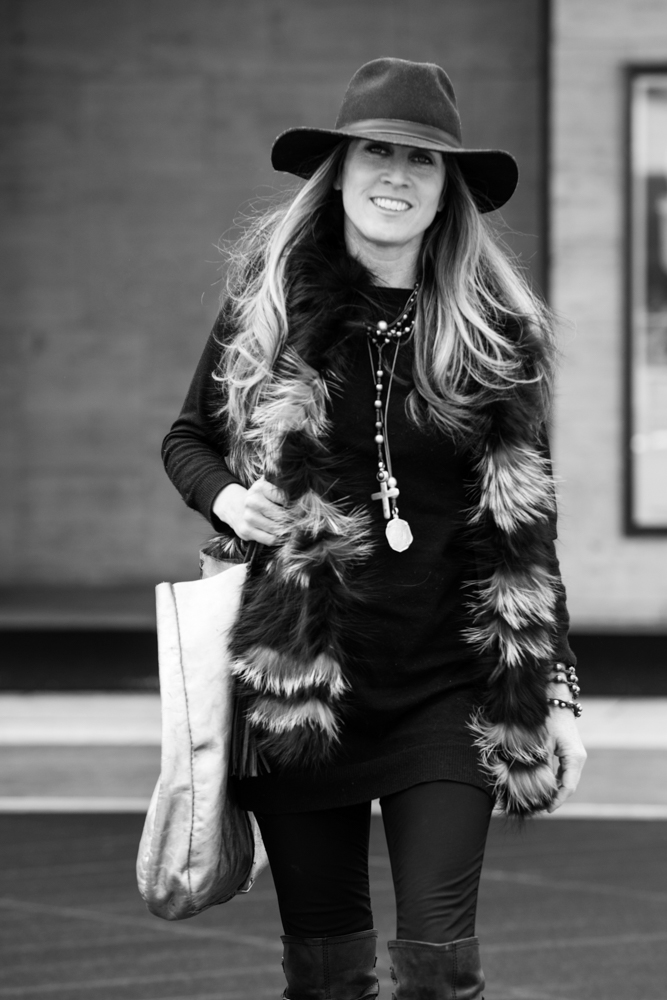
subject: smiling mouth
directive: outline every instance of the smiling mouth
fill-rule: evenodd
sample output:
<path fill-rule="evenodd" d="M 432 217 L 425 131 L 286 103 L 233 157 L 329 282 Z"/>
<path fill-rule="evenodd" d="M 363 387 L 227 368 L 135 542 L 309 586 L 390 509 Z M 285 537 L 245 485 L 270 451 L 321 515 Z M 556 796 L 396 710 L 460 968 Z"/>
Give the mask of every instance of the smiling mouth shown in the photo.
<path fill-rule="evenodd" d="M 406 211 L 411 207 L 410 204 L 402 200 L 392 199 L 384 197 L 375 197 L 371 199 L 374 205 L 385 210 L 398 213 Z"/>

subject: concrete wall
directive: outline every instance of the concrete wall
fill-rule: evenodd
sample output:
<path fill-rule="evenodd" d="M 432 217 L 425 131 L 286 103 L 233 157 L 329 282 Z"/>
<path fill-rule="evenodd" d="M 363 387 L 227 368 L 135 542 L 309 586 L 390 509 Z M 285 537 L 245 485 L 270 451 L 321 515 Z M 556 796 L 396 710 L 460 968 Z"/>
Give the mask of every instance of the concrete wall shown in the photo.
<path fill-rule="evenodd" d="M 267 161 L 274 135 L 294 124 L 332 124 L 347 80 L 363 61 L 386 54 L 444 63 L 457 86 L 467 142 L 513 149 L 522 164 L 522 185 L 506 214 L 507 223 L 524 234 L 514 241 L 529 262 L 537 251 L 541 212 L 542 1 L 525 0 L 284 0 L 7 0 L 0 5 L 4 39 L 1 57 L 4 156 L 0 184 L 5 207 L 0 344 L 2 352 L 3 489 L 0 493 L 0 583 L 130 583 L 195 575 L 197 545 L 208 533 L 204 522 L 186 509 L 164 475 L 159 460 L 159 442 L 177 412 L 216 309 L 219 257 L 214 246 L 243 202 L 279 184 Z"/>
<path fill-rule="evenodd" d="M 562 477 L 562 561 L 575 626 L 585 628 L 667 630 L 667 538 L 628 537 L 623 534 L 623 454 L 622 450 L 624 265 L 623 220 L 624 110 L 623 66 L 629 62 L 667 62 L 667 9 L 664 0 L 553 0 L 552 69 L 551 276 L 552 304 L 571 325 L 564 330 L 565 361 L 561 377 L 556 424 L 555 454 L 557 470 Z"/>

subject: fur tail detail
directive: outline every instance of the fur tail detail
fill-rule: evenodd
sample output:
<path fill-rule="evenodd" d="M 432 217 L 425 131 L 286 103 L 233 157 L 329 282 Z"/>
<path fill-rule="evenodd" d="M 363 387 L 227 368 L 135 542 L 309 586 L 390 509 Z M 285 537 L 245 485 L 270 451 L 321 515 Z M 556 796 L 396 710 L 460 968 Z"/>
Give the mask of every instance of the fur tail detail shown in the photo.
<path fill-rule="evenodd" d="M 255 645 L 233 664 L 233 673 L 242 685 L 260 694 L 267 694 L 289 699 L 314 693 L 318 693 L 332 701 L 341 697 L 349 687 L 343 677 L 339 663 L 328 653 L 322 652 L 306 663 L 286 653 L 261 645 Z"/>
<path fill-rule="evenodd" d="M 325 761 L 339 738 L 339 724 L 333 708 L 323 700 L 311 694 L 300 698 L 276 696 L 269 694 L 259 695 L 247 689 L 237 692 L 233 739 L 233 773 L 239 778 L 250 777 L 270 771 L 273 766 L 307 766 Z"/>
<path fill-rule="evenodd" d="M 552 766 L 545 728 L 529 730 L 519 726 L 500 723 L 492 723 L 485 719 L 481 712 L 476 712 L 468 726 L 476 736 L 475 745 L 479 748 L 482 760 L 482 766 L 492 783 L 497 803 L 504 813 L 510 816 L 525 817 L 547 808 L 556 796 L 558 788 L 556 775 Z"/>

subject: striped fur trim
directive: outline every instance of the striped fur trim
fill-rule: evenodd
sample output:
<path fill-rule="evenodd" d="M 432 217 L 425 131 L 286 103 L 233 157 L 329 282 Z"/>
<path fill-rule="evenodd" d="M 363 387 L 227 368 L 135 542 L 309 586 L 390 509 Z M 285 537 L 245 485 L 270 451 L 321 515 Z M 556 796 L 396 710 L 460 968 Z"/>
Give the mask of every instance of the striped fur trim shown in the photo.
<path fill-rule="evenodd" d="M 479 555 L 480 578 L 472 584 L 471 625 L 463 634 L 480 653 L 495 653 L 496 659 L 481 708 L 470 722 L 484 769 L 494 789 L 499 807 L 509 815 L 525 816 L 548 807 L 558 790 L 545 730 L 546 708 L 547 664 L 554 659 L 558 601 L 562 592 L 560 577 L 552 572 L 549 560 L 550 524 L 555 512 L 555 492 L 548 459 L 533 442 L 521 437 L 530 430 L 516 422 L 511 408 L 497 416 L 506 436 L 501 444 L 486 442 L 477 465 L 477 502 L 469 517 L 472 543 Z"/>
<path fill-rule="evenodd" d="M 534 565 L 523 571 L 510 570 L 505 566 L 496 569 L 491 576 L 477 584 L 475 599 L 470 603 L 475 625 L 463 630 L 464 638 L 481 653 L 496 649 L 499 653 L 499 669 L 506 667 L 515 668 L 532 660 L 545 660 L 553 657 L 554 650 L 550 627 L 555 624 L 554 609 L 557 601 L 559 580 L 540 565 Z"/>
<path fill-rule="evenodd" d="M 476 595 L 470 606 L 473 614 L 474 625 L 462 631 L 465 639 L 481 653 L 498 650 L 498 670 L 518 667 L 533 660 L 547 660 L 553 658 L 554 650 L 551 626 L 555 624 L 554 610 L 558 596 L 559 580 L 541 566 L 535 565 L 523 572 L 509 570 L 504 566 L 495 570 L 491 576 L 477 584 Z"/>
<path fill-rule="evenodd" d="M 256 699 L 246 718 L 247 734 L 252 741 L 254 749 L 251 754 L 268 761 L 270 765 L 289 766 L 297 762 L 303 764 L 307 762 L 311 768 L 324 761 L 339 738 L 339 725 L 337 716 L 332 707 L 321 700 L 313 697 L 303 701 L 288 700 L 264 696 Z"/>
<path fill-rule="evenodd" d="M 249 740 L 244 749 L 245 764 L 244 771 L 248 774 L 258 773 L 257 762 L 261 762 L 271 770 L 274 766 L 289 767 L 296 762 L 314 768 L 324 761 L 339 738 L 338 719 L 331 707 L 314 698 L 304 703 L 293 703 L 283 702 L 265 697 L 257 702 L 246 720 L 245 737 Z"/>
<path fill-rule="evenodd" d="M 344 571 L 350 567 L 366 560 L 372 552 L 372 545 L 369 540 L 370 517 L 360 509 L 347 514 L 335 503 L 324 500 L 313 491 L 309 491 L 285 510 L 285 519 L 281 529 L 286 541 L 277 549 L 274 568 L 284 581 L 295 582 L 302 587 L 308 587 L 311 573 L 317 568 L 328 562 L 342 581 Z M 304 547 L 304 538 L 313 539 L 312 543 Z"/>
<path fill-rule="evenodd" d="M 338 724 L 332 708 L 315 697 L 302 702 L 290 702 L 269 696 L 264 696 L 257 699 L 248 715 L 250 725 L 272 734 L 282 734 L 305 728 L 322 731 L 330 740 L 337 738 Z"/>
<path fill-rule="evenodd" d="M 241 614 L 231 639 L 244 734 L 234 745 L 242 746 L 238 774 L 251 773 L 254 760 L 293 765 L 315 764 L 328 756 L 338 735 L 338 703 L 346 687 L 343 677 L 343 635 L 350 627 L 357 598 L 352 582 L 354 569 L 371 555 L 370 516 L 362 510 L 351 510 L 327 497 L 334 475 L 327 447 L 329 424 L 327 413 L 328 389 L 323 377 L 291 348 L 286 348 L 252 418 L 248 434 L 232 448 L 234 472 L 241 478 L 265 474 L 286 496 L 278 528 L 280 544 L 263 550 L 261 571 L 247 576 Z"/>
<path fill-rule="evenodd" d="M 555 498 L 548 460 L 533 447 L 523 444 L 509 446 L 487 447 L 478 465 L 477 472 L 480 479 L 480 492 L 479 505 L 471 519 L 473 524 L 482 520 L 489 513 L 501 531 L 511 534 L 522 525 L 527 525 L 546 520 L 555 508 Z"/>
<path fill-rule="evenodd" d="M 525 570 L 497 569 L 490 577 L 479 583 L 478 594 L 478 607 L 482 613 L 499 617 L 513 629 L 518 630 L 535 623 L 554 625 L 554 611 L 557 595 L 558 579 L 541 566 L 536 564 Z"/>
<path fill-rule="evenodd" d="M 233 672 L 240 682 L 259 693 L 289 698 L 319 689 L 333 699 L 339 699 L 349 687 L 343 678 L 340 664 L 326 653 L 322 653 L 308 664 L 265 646 L 257 646 L 250 649 L 242 660 L 237 661 L 233 667 Z"/>
<path fill-rule="evenodd" d="M 493 786 L 498 806 L 508 815 L 524 817 L 545 809 L 553 802 L 558 790 L 557 778 L 551 763 L 551 757 L 546 729 L 530 730 L 517 726 L 510 726 L 500 723 L 488 723 L 479 711 L 469 723 L 469 727 L 476 736 L 475 745 L 479 748 L 483 767 Z"/>
<path fill-rule="evenodd" d="M 354 619 L 356 569 L 371 553 L 369 518 L 363 510 L 351 510 L 329 499 L 335 476 L 327 452 L 329 386 L 344 364 L 338 365 L 336 331 L 347 322 L 337 308 L 349 300 L 343 290 L 329 290 L 329 306 L 316 315 L 311 298 L 304 296 L 291 315 L 289 341 L 266 380 L 260 401 L 244 427 L 230 439 L 229 466 L 246 486 L 264 475 L 286 494 L 279 545 L 262 551 L 247 579 L 241 613 L 231 641 L 237 684 L 237 740 L 243 762 L 238 774 L 251 773 L 254 760 L 286 766 L 312 764 L 325 760 L 337 741 L 346 685 L 343 649 Z M 546 412 L 533 384 L 493 397 L 479 417 L 479 433 L 473 449 L 475 465 L 474 505 L 469 515 L 470 545 L 476 555 L 480 578 L 472 585 L 471 622 L 465 637 L 480 652 L 492 653 L 496 659 L 482 707 L 471 724 L 485 769 L 496 790 L 499 803 L 510 814 L 523 815 L 545 807 L 554 797 L 556 784 L 546 746 L 546 665 L 553 657 L 561 590 L 559 577 L 552 573 L 550 525 L 556 507 L 549 461 L 537 443 Z M 548 368 L 542 347 L 524 338 L 525 369 L 532 376 Z"/>
<path fill-rule="evenodd" d="M 499 655 L 496 673 L 506 669 L 518 668 L 523 665 L 530 665 L 531 660 L 548 660 L 554 657 L 554 647 L 549 630 L 541 627 L 523 628 L 519 632 L 501 619 L 493 619 L 481 625 L 463 630 L 464 638 L 481 653 L 497 650 Z"/>
<path fill-rule="evenodd" d="M 253 414 L 250 426 L 246 428 L 243 437 L 233 444 L 229 457 L 230 468 L 241 479 L 249 484 L 264 476 L 273 477 L 279 473 L 283 442 L 288 432 L 300 432 L 315 441 L 324 439 L 330 429 L 326 411 L 329 393 L 323 377 L 288 347 L 281 356 L 280 369 L 266 384 L 262 401 Z"/>

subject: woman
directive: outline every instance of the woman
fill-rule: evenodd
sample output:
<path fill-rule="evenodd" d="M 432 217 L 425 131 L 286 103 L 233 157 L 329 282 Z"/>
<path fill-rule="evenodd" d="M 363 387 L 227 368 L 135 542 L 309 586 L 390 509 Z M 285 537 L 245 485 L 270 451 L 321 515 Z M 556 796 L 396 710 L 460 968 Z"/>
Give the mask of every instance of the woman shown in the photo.
<path fill-rule="evenodd" d="M 207 516 L 218 532 L 216 555 L 253 552 L 239 621 L 231 638 L 238 686 L 234 782 L 242 805 L 256 814 L 268 852 L 283 922 L 288 1000 L 358 1000 L 376 995 L 375 939 L 368 887 L 370 800 L 381 801 L 397 899 L 397 940 L 389 943 L 398 1000 L 420 996 L 478 998 L 484 986 L 474 925 L 477 889 L 493 801 L 513 816 L 554 809 L 575 789 L 585 756 L 575 725 L 576 676 L 567 638 L 567 612 L 554 549 L 555 506 L 546 439 L 553 353 L 548 315 L 494 241 L 482 214 L 505 203 L 517 185 L 517 165 L 507 152 L 463 148 L 454 92 L 445 71 L 434 65 L 383 58 L 364 65 L 351 80 L 334 130 L 292 129 L 275 140 L 273 166 L 307 179 L 289 201 L 259 219 L 232 253 L 231 286 L 180 415 L 164 442 L 165 468 L 188 504 Z"/>

